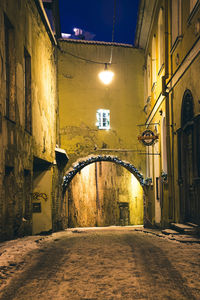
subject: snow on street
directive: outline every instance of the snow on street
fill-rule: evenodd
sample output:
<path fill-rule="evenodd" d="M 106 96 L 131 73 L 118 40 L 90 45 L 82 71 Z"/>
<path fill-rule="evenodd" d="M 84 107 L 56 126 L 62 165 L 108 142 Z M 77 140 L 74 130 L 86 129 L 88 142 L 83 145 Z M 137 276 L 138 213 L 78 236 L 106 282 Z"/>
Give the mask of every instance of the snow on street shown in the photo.
<path fill-rule="evenodd" d="M 92 228 L 70 229 L 47 236 L 32 236 L 0 243 L 0 298 L 5 300 L 14 299 L 68 299 L 72 300 L 85 299 L 176 299 L 200 299 L 200 244 L 181 243 L 171 240 L 167 237 L 161 237 L 137 230 L 133 227 L 110 227 L 106 228 Z"/>

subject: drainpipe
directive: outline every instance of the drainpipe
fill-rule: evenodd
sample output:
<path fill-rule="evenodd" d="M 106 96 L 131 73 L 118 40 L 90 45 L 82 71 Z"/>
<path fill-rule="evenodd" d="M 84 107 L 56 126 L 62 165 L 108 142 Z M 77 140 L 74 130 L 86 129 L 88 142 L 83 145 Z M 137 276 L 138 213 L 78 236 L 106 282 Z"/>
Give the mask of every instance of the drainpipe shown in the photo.
<path fill-rule="evenodd" d="M 171 128 L 170 121 L 170 111 L 169 98 L 169 94 L 167 90 L 166 81 L 169 77 L 169 56 L 168 58 L 169 50 L 169 34 L 168 30 L 169 22 L 168 24 L 169 10 L 169 0 L 165 0 L 165 74 L 162 78 L 162 93 L 165 97 L 166 122 L 166 135 L 167 155 L 167 161 L 169 190 L 169 194 L 168 198 L 169 204 L 169 216 L 168 216 L 171 221 L 174 217 L 173 210 L 173 200 L 174 202 L 173 195 L 173 178 L 172 153 L 171 146 L 170 131 L 172 127 Z"/>

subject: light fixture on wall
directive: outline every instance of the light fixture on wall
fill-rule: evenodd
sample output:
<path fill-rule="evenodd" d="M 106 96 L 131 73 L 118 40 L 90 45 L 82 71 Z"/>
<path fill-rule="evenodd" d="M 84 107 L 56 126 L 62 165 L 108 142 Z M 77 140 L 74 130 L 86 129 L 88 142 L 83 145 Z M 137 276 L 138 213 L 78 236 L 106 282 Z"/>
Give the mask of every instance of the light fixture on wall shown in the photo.
<path fill-rule="evenodd" d="M 109 64 L 105 63 L 105 67 L 103 71 L 102 71 L 98 74 L 99 78 L 103 84 L 104 83 L 106 85 L 110 84 L 112 82 L 114 75 L 114 73 L 112 71 L 108 70 L 108 65 Z"/>

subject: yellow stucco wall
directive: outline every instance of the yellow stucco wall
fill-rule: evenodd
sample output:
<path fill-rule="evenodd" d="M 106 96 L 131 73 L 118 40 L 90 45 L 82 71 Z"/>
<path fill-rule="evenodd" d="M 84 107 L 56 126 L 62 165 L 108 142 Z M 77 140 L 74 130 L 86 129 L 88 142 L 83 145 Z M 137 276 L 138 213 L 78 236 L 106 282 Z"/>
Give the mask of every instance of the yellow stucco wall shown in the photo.
<path fill-rule="evenodd" d="M 33 185 L 33 171 L 34 157 L 40 158 L 52 164 L 55 158 L 56 135 L 57 85 L 56 45 L 50 33 L 48 33 L 40 14 L 35 1 L 6 1 L 2 0 L 0 3 L 0 86 L 1 91 L 0 96 L 0 144 L 4 147 L 0 147 L 0 188 L 1 194 L 0 199 L 0 223 L 2 230 L 3 239 L 8 237 L 10 238 L 25 226 L 30 228 L 26 231 L 22 230 L 20 234 L 30 233 L 32 225 L 32 201 L 31 197 Z M 12 89 L 14 104 L 14 108 L 13 119 L 6 118 L 5 108 L 6 90 L 5 46 L 4 17 L 6 16 L 13 27 L 13 47 L 11 55 L 13 59 L 13 75 L 15 79 Z M 27 132 L 25 128 L 25 72 L 24 51 L 25 47 L 29 54 L 31 59 L 31 79 L 32 133 Z M 38 192 L 42 193 L 43 189 L 42 184 Z M 23 224 L 23 218 L 27 220 Z M 7 185 L 3 185 L 6 180 Z M 10 193 L 6 192 L 10 189 Z"/>
<path fill-rule="evenodd" d="M 145 51 L 145 75 L 144 79 L 146 88 L 144 94 L 144 104 L 146 107 L 146 120 L 150 130 L 157 132 L 159 138 L 152 147 L 147 147 L 146 151 L 151 154 L 147 158 L 146 176 L 152 178 L 152 184 L 147 189 L 148 193 L 147 200 L 147 218 L 152 225 L 160 225 L 168 219 L 168 201 L 167 196 L 168 188 L 168 184 L 161 184 L 160 180 L 161 172 L 167 170 L 163 170 L 163 165 L 164 165 L 162 153 L 162 127 L 163 117 L 166 121 L 166 112 L 165 99 L 162 95 L 162 78 L 165 74 L 165 52 L 163 49 L 163 55 L 161 59 L 163 64 L 161 68 L 159 64 L 159 53 L 161 40 L 162 38 L 162 46 L 165 50 L 165 38 L 164 33 L 167 29 L 163 29 L 163 34 L 159 41 L 159 29 L 158 31 L 159 24 L 158 20 L 159 18 L 159 14 L 162 13 L 163 28 L 165 28 L 165 14 L 166 12 L 165 1 L 157 1 L 155 7 L 154 16 L 151 20 L 151 29 L 149 33 L 148 40 Z M 155 42 L 155 54 L 153 47 L 153 39 Z M 148 84 L 150 87 L 150 92 L 148 89 Z M 155 69 L 154 71 L 153 64 L 155 64 Z M 162 96 L 162 102 L 160 100 Z M 157 105 L 158 101 L 160 105 Z M 155 185 L 157 180 L 157 186 Z M 153 77 L 153 72 L 155 73 Z"/>
<path fill-rule="evenodd" d="M 193 95 L 194 105 L 194 116 L 198 115 L 200 111 L 198 99 L 199 99 L 200 91 L 198 81 L 199 75 L 199 44 L 200 28 L 199 23 L 200 9 L 198 1 L 193 11 L 190 11 L 190 1 L 184 0 L 179 2 L 179 8 L 177 12 L 177 16 L 172 21 L 172 12 L 175 1 L 158 1 L 155 3 L 154 12 L 151 18 L 151 22 L 150 31 L 147 38 L 147 42 L 145 50 L 145 64 L 146 68 L 145 73 L 145 96 L 144 96 L 147 114 L 147 123 L 158 123 L 159 142 L 151 150 L 155 153 L 156 147 L 160 154 L 160 158 L 153 156 L 150 163 L 152 167 L 151 176 L 153 179 L 153 183 L 148 189 L 147 206 L 152 213 L 152 223 L 163 226 L 169 226 L 170 222 L 174 221 L 178 222 L 182 221 L 180 215 L 180 200 L 178 180 L 178 160 L 177 131 L 181 126 L 181 111 L 183 95 L 185 90 L 189 89 Z M 165 53 L 163 70 L 160 73 L 158 67 L 160 46 L 158 37 L 159 19 L 159 13 L 162 9 L 164 17 L 164 25 L 163 38 L 166 39 L 164 44 L 169 53 Z M 156 176 L 160 180 L 162 175 L 164 158 L 163 154 L 162 141 L 164 137 L 166 141 L 167 157 L 167 172 L 168 178 L 166 182 L 159 184 L 160 201 L 156 201 Z M 154 60 L 156 67 L 156 83 L 153 87 L 152 77 L 153 67 Z M 163 137 L 162 127 L 162 123 L 164 116 L 166 119 L 166 131 L 168 136 Z M 172 46 L 172 34 L 178 25 L 177 37 L 176 41 Z M 155 39 L 156 51 L 154 58 L 152 51 L 152 40 Z M 166 87 L 163 85 L 161 79 L 166 74 Z M 148 79 L 151 87 L 150 94 L 147 95 Z M 150 66 L 149 73 L 147 68 L 148 56 L 150 57 Z M 156 221 L 160 209 L 161 223 Z M 162 87 L 165 94 L 162 94 Z M 196 195 L 199 192 L 195 191 Z M 196 147 L 194 143 L 193 147 Z"/>
<path fill-rule="evenodd" d="M 52 181 L 52 173 L 51 169 L 46 171 L 40 172 L 35 172 L 34 174 L 33 191 L 33 195 L 36 197 L 33 197 L 33 203 L 35 204 L 39 204 L 41 208 L 41 212 L 33 213 L 33 224 L 32 233 L 34 234 L 38 234 L 42 232 L 47 232 L 51 230 L 52 230 L 52 201 L 51 197 Z"/>
<path fill-rule="evenodd" d="M 128 149 L 137 150 L 140 146 L 137 140 L 138 130 L 137 125 L 144 122 L 143 101 L 143 51 L 126 46 L 124 47 L 119 45 L 113 47 L 113 63 L 111 68 L 115 75 L 113 82 L 109 86 L 105 86 L 99 81 L 98 74 L 105 66 L 84 61 L 68 54 L 68 52 L 76 56 L 95 61 L 106 62 L 110 59 L 111 46 L 108 44 L 103 44 L 96 42 L 67 41 L 61 40 L 59 44 L 61 51 L 58 52 L 58 73 L 59 95 L 60 129 L 60 141 L 61 147 L 65 149 L 69 155 L 69 159 L 68 167 L 79 158 L 84 157 L 90 154 L 94 153 L 94 147 L 100 148 L 117 149 Z M 96 125 L 96 111 L 101 108 L 110 110 L 110 130 L 98 130 Z M 134 152 L 124 153 L 123 151 L 118 154 L 120 158 L 125 158 L 129 161 L 142 172 L 144 172 L 145 164 L 142 156 Z"/>
<path fill-rule="evenodd" d="M 173 111 L 175 127 L 175 131 L 181 127 L 181 109 L 184 92 L 188 88 L 191 92 L 193 97 L 194 105 L 194 116 L 197 116 L 200 112 L 199 98 L 200 94 L 199 77 L 200 72 L 200 68 L 199 57 L 196 58 L 196 59 L 190 67 L 186 72 L 173 90 Z M 174 212 L 175 210 L 175 220 L 179 220 L 180 216 L 180 204 L 179 185 L 177 184 L 178 172 L 178 152 L 177 135 L 175 135 L 173 140 L 174 144 L 174 158 L 175 164 L 174 168 L 175 192 L 175 199 L 176 199 Z"/>

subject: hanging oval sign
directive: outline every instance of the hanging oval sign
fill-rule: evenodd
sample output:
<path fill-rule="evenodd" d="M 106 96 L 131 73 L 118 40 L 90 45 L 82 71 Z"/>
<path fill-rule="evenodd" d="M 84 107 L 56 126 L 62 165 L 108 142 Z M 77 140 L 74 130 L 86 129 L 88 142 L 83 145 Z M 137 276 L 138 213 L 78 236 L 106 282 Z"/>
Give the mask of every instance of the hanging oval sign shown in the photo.
<path fill-rule="evenodd" d="M 138 140 L 142 142 L 145 146 L 149 146 L 153 145 L 158 138 L 158 134 L 156 134 L 151 130 L 148 129 L 146 130 L 139 136 L 138 135 Z"/>

